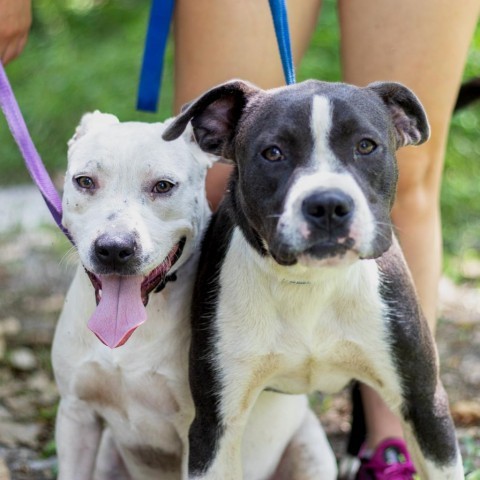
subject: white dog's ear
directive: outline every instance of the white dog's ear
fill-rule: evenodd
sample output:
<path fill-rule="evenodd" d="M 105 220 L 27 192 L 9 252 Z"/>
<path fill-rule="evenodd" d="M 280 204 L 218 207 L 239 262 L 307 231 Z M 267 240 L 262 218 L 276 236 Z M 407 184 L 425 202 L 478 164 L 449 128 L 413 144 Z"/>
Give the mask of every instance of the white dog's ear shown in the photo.
<path fill-rule="evenodd" d="M 68 146 L 69 148 L 80 138 L 89 132 L 95 131 L 107 126 L 119 123 L 119 119 L 115 116 L 111 114 L 106 114 L 96 110 L 96 111 L 87 113 L 83 115 L 78 126 L 77 125 L 75 133 L 73 136 L 68 142 Z"/>
<path fill-rule="evenodd" d="M 182 135 L 185 142 L 189 145 L 190 149 L 197 161 L 201 163 L 206 165 L 207 168 L 211 168 L 215 162 L 225 163 L 229 163 L 228 161 L 224 161 L 223 157 L 220 157 L 214 154 L 209 153 L 203 150 L 200 146 L 195 136 L 193 126 L 189 123 L 186 127 Z"/>

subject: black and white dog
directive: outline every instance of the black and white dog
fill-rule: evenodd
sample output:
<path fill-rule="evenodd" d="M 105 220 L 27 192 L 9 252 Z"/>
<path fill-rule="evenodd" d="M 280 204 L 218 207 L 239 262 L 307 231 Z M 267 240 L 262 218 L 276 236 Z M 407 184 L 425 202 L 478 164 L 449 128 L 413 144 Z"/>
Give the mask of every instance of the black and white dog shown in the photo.
<path fill-rule="evenodd" d="M 190 381 L 197 414 L 190 430 L 189 479 L 232 480 L 242 479 L 241 440 L 248 417 L 258 395 L 265 390 L 294 394 L 315 391 L 336 392 L 353 378 L 374 387 L 402 421 L 408 445 L 423 480 L 463 479 L 463 469 L 446 395 L 439 379 L 436 349 L 427 324 L 420 312 L 413 285 L 389 220 L 397 182 L 396 150 L 404 145 L 419 144 L 428 139 L 429 127 L 424 110 L 412 91 L 397 83 L 374 83 L 364 88 L 313 81 L 266 91 L 241 81 L 233 81 L 212 89 L 188 106 L 162 136 L 168 140 L 179 137 L 191 120 L 196 141 L 203 150 L 224 158 L 235 166 L 226 198 L 211 223 L 204 240 L 193 304 Z"/>

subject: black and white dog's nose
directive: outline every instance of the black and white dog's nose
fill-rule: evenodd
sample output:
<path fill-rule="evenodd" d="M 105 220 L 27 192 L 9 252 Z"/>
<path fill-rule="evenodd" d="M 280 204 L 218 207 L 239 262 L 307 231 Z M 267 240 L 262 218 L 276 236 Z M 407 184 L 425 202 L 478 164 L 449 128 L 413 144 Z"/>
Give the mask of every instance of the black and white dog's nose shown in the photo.
<path fill-rule="evenodd" d="M 319 228 L 327 230 L 331 230 L 337 227 L 343 226 L 352 218 L 354 207 L 354 203 L 352 198 L 341 190 L 335 189 L 316 192 L 304 199 L 302 205 L 302 213 L 306 220 L 312 225 Z"/>
<path fill-rule="evenodd" d="M 136 240 L 134 236 L 130 234 L 120 235 L 114 235 L 104 234 L 97 238 L 94 245 L 94 250 L 96 258 L 102 265 L 110 267 L 118 266 L 122 266 L 128 263 L 133 258 L 134 258 L 137 247 Z"/>

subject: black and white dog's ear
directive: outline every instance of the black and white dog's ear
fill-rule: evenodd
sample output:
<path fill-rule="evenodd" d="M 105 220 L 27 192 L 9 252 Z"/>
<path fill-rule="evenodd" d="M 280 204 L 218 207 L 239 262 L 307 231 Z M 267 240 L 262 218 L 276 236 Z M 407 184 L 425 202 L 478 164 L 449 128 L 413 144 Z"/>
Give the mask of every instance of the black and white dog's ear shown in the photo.
<path fill-rule="evenodd" d="M 365 87 L 374 91 L 382 100 L 389 111 L 394 126 L 397 148 L 408 145 L 419 145 L 428 140 L 430 133 L 430 129 L 427 117 L 424 108 L 413 92 L 402 84 L 393 82 L 376 82 Z"/>
<path fill-rule="evenodd" d="M 226 160 L 233 161 L 232 141 L 234 137 L 238 121 L 249 99 L 262 90 L 249 83 L 239 80 L 234 80 L 213 88 L 183 108 L 181 113 L 177 116 L 163 134 L 162 138 L 167 141 L 176 139 L 182 134 L 191 120 L 194 134 L 196 141 L 202 150 L 208 153 L 216 155 Z"/>
<path fill-rule="evenodd" d="M 73 136 L 68 142 L 68 147 L 71 148 L 76 142 L 78 140 L 89 132 L 96 131 L 107 126 L 119 123 L 119 119 L 115 116 L 111 114 L 106 114 L 97 110 L 93 112 L 85 113 L 82 117 L 79 124 L 76 128 L 75 134 Z"/>

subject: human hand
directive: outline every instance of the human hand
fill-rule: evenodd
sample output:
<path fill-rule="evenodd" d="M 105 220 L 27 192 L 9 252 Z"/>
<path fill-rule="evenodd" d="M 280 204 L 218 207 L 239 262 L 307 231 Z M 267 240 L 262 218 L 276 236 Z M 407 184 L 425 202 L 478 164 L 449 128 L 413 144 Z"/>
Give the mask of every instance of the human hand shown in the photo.
<path fill-rule="evenodd" d="M 4 65 L 18 56 L 23 49 L 27 41 L 29 29 L 31 24 L 31 0 L 0 0 L 0 60 Z"/>

